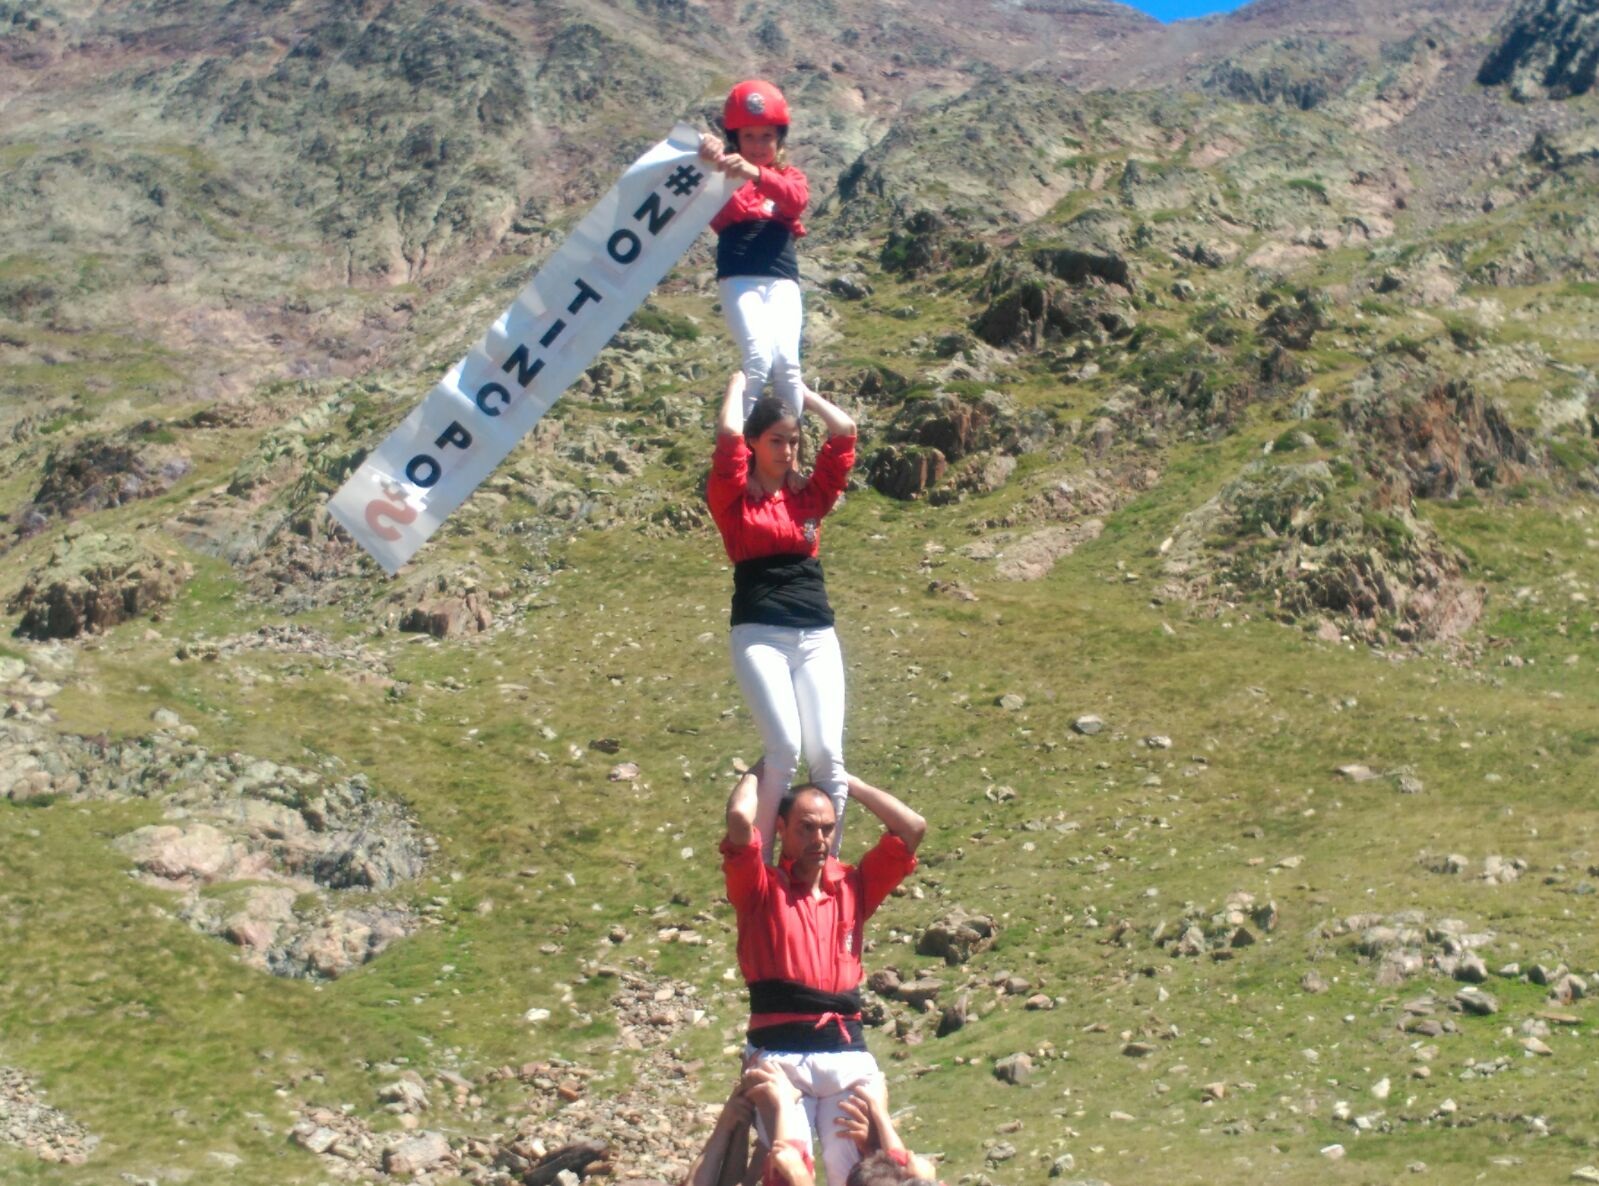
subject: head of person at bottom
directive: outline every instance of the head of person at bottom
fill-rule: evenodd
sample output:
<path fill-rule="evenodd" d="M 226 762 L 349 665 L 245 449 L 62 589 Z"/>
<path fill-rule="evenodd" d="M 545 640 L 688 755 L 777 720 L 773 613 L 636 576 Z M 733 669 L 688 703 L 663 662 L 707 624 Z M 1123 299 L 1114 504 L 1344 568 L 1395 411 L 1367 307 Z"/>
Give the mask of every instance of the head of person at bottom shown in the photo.
<path fill-rule="evenodd" d="M 758 399 L 745 421 L 743 435 L 752 455 L 752 464 L 757 474 L 763 478 L 780 479 L 788 472 L 798 456 L 802 440 L 801 429 L 791 406 L 778 396 L 769 394 Z"/>
<path fill-rule="evenodd" d="M 827 792 L 814 784 L 804 784 L 790 788 L 778 805 L 776 832 L 781 860 L 793 862 L 791 875 L 802 880 L 810 880 L 818 876 L 830 854 L 836 819 L 834 804 Z"/>
<path fill-rule="evenodd" d="M 932 1176 L 934 1172 L 929 1163 L 913 1154 L 907 1154 L 897 1158 L 883 1149 L 868 1154 L 857 1163 L 848 1176 L 846 1186 L 936 1186 Z"/>

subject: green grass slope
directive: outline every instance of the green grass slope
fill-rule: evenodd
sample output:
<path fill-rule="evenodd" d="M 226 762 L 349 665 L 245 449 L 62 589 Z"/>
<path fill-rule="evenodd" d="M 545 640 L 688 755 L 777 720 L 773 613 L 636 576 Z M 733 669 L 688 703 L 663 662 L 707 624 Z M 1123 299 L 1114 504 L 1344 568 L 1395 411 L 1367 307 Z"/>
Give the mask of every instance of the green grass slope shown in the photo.
<path fill-rule="evenodd" d="M 1598 1160 L 1592 1001 L 1548 999 L 1562 965 L 1594 985 L 1599 671 L 1595 238 L 1592 99 L 1571 100 L 1482 175 L 1446 185 L 1360 112 L 1422 49 L 1406 41 L 1373 75 L 1322 43 L 1339 85 L 1302 111 L 1263 49 L 1199 92 L 1077 95 L 1046 74 L 990 79 L 895 124 L 821 205 L 806 253 L 810 366 L 862 423 L 860 479 L 825 529 L 825 558 L 848 669 L 850 767 L 905 796 L 931 822 L 921 871 L 875 920 L 868 966 L 944 982 L 932 1011 L 889 1000 L 871 1039 L 914 1147 L 942 1154 L 945 1181 L 1386 1182 L 1416 1176 L 1560 1181 Z M 692 256 L 505 466 L 392 583 L 326 524 L 320 504 L 498 310 L 587 197 L 588 173 L 531 212 L 523 174 L 491 178 L 514 235 L 389 152 L 429 121 L 471 127 L 485 112 L 390 112 L 411 129 L 364 152 L 334 98 L 457 53 L 500 63 L 484 10 L 399 8 L 271 50 L 247 89 L 248 53 L 204 72 L 169 65 L 105 88 L 121 104 L 141 77 L 174 120 L 245 111 L 260 135 L 330 139 L 276 190 L 235 181 L 209 156 L 100 142 L 66 163 L 99 179 L 133 171 L 178 206 L 165 238 L 135 259 L 79 208 L 57 218 L 77 239 L 31 223 L 65 149 L 10 143 L 1 161 L 19 238 L 0 263 L 10 442 L 0 455 L 7 598 L 76 530 L 129 535 L 193 568 L 172 602 L 71 644 L 10 640 L 0 652 L 57 687 L 12 688 L 14 721 L 92 738 L 144 739 L 169 709 L 208 751 L 365 776 L 439 842 L 426 875 L 386 893 L 428 924 L 334 981 L 272 978 L 174 917 L 174 896 L 135 878 L 115 839 L 173 816 L 171 801 L 55 795 L 0 801 L 0 1063 L 21 1069 L 101 1143 L 83 1166 L 56 1165 L 0 1143 L 4 1181 L 324 1183 L 335 1171 L 289 1136 L 311 1108 L 341 1109 L 386 1140 L 402 1122 L 378 1097 L 403 1069 L 464 1075 L 475 1098 L 421 1115 L 459 1146 L 584 1129 L 618 1144 L 617 1173 L 638 1171 L 658 1109 L 719 1100 L 734 1070 L 743 1012 L 714 848 L 735 765 L 759 754 L 726 657 L 727 564 L 697 496 L 728 349 L 704 257 Z M 266 341 L 248 306 L 262 292 L 324 367 L 296 375 L 242 366 L 222 393 L 157 317 L 108 317 L 106 301 L 148 285 L 244 352 Z M 147 497 L 92 498 L 59 477 L 88 456 L 170 459 L 186 462 Z M 914 953 L 919 932 L 956 905 L 995 917 L 998 941 L 957 968 Z M 633 976 L 688 992 L 704 1016 L 643 1044 L 624 1005 Z M 440 639 L 396 629 L 407 610 L 470 590 L 493 607 L 493 629 Z M 345 266 L 392 250 L 441 260 L 377 295 Z M 589 65 L 625 26 L 598 17 L 540 43 Z M 1496 1013 L 1454 1009 L 1463 935 L 1482 958 Z M 574 1067 L 572 1099 L 517 1073 L 527 1063 Z M 907 498 L 899 476 L 936 450 L 948 471 Z M 334 272 L 295 284 L 293 262 L 335 244 Z M 1024 1051 L 1035 1066 L 1024 1085 L 1001 1083 L 993 1063 Z M 528 61 L 510 61 L 535 103 L 559 98 Z M 968 1024 L 939 1038 L 939 1010 L 965 993 Z M 603 1129 L 594 1103 L 620 1099 L 640 1118 Z M 206 261 L 212 250 L 260 269 L 231 280 Z M 260 631 L 289 623 L 306 644 L 278 649 Z M 845 846 L 857 852 L 873 831 L 854 813 Z M 691 103 L 699 81 L 644 96 Z M 420 186 L 397 195 L 367 164 Z M 415 45 L 384 27 L 408 13 Z"/>

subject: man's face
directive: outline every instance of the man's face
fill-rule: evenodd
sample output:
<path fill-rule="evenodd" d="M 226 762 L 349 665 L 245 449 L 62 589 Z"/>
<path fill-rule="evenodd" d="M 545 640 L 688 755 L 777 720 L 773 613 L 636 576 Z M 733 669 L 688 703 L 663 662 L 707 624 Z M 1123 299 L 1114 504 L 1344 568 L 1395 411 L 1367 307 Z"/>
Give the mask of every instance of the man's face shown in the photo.
<path fill-rule="evenodd" d="M 797 870 L 804 872 L 818 868 L 828 857 L 836 824 L 834 808 L 830 798 L 818 789 L 800 792 L 786 818 L 778 819 L 778 833 L 783 858 L 793 860 Z"/>

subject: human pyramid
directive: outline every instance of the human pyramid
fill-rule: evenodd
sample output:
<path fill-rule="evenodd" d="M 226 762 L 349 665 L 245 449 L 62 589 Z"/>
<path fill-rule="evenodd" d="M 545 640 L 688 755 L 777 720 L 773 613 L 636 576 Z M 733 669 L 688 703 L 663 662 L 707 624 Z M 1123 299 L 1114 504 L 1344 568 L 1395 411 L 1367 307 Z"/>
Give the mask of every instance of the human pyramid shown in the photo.
<path fill-rule="evenodd" d="M 717 279 L 724 312 L 743 357 L 722 398 L 706 499 L 734 569 L 730 646 L 735 674 L 760 733 L 765 756 L 732 788 L 721 847 L 727 894 L 737 914 L 739 966 L 749 988 L 750 1010 L 742 1074 L 689 1178 L 690 1186 L 745 1181 L 807 1186 L 814 1182 L 813 1135 L 831 1186 L 880 1186 L 935 1177 L 932 1167 L 906 1149 L 890 1118 L 885 1082 L 863 1038 L 860 993 L 864 924 L 912 870 L 927 823 L 895 796 L 848 773 L 843 758 L 844 670 L 819 557 L 819 528 L 845 487 L 855 454 L 856 424 L 840 409 L 803 384 L 799 360 L 802 308 L 795 249 L 808 196 L 806 176 L 785 159 L 789 106 L 777 86 L 752 79 L 735 85 L 724 104 L 724 138 L 703 135 L 699 154 L 709 165 L 745 182 L 710 225 L 718 233 Z M 839 861 L 846 808 L 851 799 L 879 819 L 886 832 L 855 866 Z M 818 417 L 828 434 L 808 477 L 800 469 L 803 413 Z M 801 756 L 812 781 L 793 785 Z"/>

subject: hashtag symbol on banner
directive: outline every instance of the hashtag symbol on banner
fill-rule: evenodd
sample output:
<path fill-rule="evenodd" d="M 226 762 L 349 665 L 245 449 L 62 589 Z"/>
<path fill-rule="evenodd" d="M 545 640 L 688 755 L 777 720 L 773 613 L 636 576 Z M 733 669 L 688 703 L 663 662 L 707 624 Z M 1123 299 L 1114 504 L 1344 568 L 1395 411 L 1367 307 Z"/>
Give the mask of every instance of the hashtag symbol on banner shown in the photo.
<path fill-rule="evenodd" d="M 703 180 L 703 176 L 700 172 L 689 165 L 683 164 L 670 174 L 666 182 L 666 187 L 677 196 L 686 196 L 695 190 Z"/>

